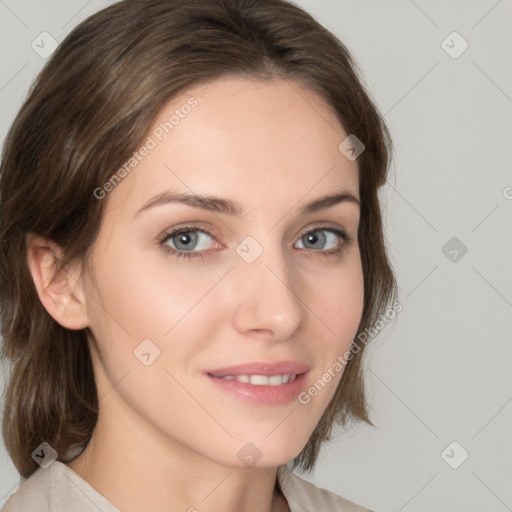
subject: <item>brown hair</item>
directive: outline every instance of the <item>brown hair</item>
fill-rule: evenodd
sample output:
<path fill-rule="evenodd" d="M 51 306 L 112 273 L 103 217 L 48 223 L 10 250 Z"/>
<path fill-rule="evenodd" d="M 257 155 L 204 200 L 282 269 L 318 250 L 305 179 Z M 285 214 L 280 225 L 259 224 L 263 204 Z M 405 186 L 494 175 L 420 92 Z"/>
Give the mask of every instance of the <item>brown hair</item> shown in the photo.
<path fill-rule="evenodd" d="M 20 474 L 27 479 L 39 466 L 30 455 L 41 442 L 46 441 L 61 455 L 90 439 L 98 415 L 98 399 L 86 330 L 68 330 L 52 319 L 40 302 L 26 260 L 26 234 L 32 232 L 55 242 L 64 250 L 60 269 L 78 258 L 85 262 L 97 235 L 105 203 L 93 194 L 137 149 L 162 107 L 175 95 L 189 87 L 230 73 L 257 79 L 283 78 L 297 80 L 320 94 L 333 109 L 347 133 L 356 135 L 366 147 L 358 159 L 360 186 L 361 214 L 358 234 L 364 278 L 364 304 L 359 333 L 374 325 L 396 294 L 396 281 L 386 254 L 377 190 L 385 183 L 391 156 L 391 139 L 383 121 L 359 77 L 358 67 L 345 46 L 307 13 L 288 0 L 125 0 L 98 12 L 79 24 L 61 43 L 35 81 L 8 134 L 4 147 L 0 173 L 0 316 L 3 341 L 1 357 L 10 361 L 10 374 L 5 393 L 3 435 L 7 450 Z M 308 442 L 292 463 L 305 471 L 313 468 L 323 442 L 331 438 L 333 424 L 347 425 L 350 420 L 361 420 L 370 424 L 361 364 L 365 346 L 348 361 L 336 392 Z"/>

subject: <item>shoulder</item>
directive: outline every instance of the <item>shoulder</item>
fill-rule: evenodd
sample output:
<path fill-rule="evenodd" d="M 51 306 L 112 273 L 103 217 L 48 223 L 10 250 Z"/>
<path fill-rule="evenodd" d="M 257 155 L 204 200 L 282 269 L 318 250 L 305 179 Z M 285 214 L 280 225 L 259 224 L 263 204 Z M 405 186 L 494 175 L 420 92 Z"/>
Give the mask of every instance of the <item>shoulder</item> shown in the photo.
<path fill-rule="evenodd" d="M 0 512 L 68 512 L 72 510 L 76 512 L 97 512 L 98 508 L 104 512 L 120 512 L 117 508 L 62 462 L 54 461 L 47 469 L 40 468 L 27 479 L 22 481 L 15 493 L 11 495 Z"/>
<path fill-rule="evenodd" d="M 285 465 L 280 465 L 277 471 L 278 480 L 282 491 L 288 502 L 291 512 L 300 511 L 315 512 L 319 510 L 326 510 L 334 512 L 372 512 L 372 511 L 323 488 L 319 488 L 310 482 L 300 477 L 291 470 Z"/>
<path fill-rule="evenodd" d="M 46 492 L 47 478 L 48 475 L 40 468 L 31 476 L 27 479 L 22 480 L 16 492 L 11 495 L 0 512 L 21 512 L 25 510 L 32 510 L 35 512 L 45 512 L 50 510 Z"/>

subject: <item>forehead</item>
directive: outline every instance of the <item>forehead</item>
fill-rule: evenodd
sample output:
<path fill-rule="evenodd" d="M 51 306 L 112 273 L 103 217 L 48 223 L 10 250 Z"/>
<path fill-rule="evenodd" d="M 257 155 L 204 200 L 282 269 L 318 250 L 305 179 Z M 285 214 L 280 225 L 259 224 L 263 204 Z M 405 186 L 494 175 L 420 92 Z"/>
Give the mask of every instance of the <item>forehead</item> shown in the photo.
<path fill-rule="evenodd" d="M 275 208 L 275 203 L 297 202 L 301 197 L 310 193 L 316 196 L 346 188 L 358 197 L 358 170 L 356 161 L 350 161 L 339 151 L 338 146 L 348 135 L 330 106 L 318 95 L 298 82 L 278 79 L 259 81 L 233 77 L 223 77 L 208 84 L 193 87 L 170 100 L 161 110 L 142 144 L 148 147 L 129 175 L 111 194 L 109 201 L 120 209 L 137 209 L 151 196 L 167 190 L 177 190 L 204 194 L 236 196 L 250 206 L 257 209 L 263 199 L 269 208 Z"/>

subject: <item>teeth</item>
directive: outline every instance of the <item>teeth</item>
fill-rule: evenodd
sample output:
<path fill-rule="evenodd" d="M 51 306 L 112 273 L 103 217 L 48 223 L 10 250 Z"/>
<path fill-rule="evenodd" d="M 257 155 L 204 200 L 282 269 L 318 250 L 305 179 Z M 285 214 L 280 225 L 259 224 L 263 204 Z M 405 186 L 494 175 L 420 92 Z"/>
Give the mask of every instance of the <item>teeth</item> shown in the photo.
<path fill-rule="evenodd" d="M 240 382 L 247 383 L 254 385 L 271 385 L 275 386 L 287 383 L 292 382 L 296 379 L 297 374 L 285 374 L 281 375 L 275 375 L 271 376 L 259 375 L 236 375 L 238 376 L 229 375 L 222 377 L 222 379 L 229 380 L 236 380 Z"/>

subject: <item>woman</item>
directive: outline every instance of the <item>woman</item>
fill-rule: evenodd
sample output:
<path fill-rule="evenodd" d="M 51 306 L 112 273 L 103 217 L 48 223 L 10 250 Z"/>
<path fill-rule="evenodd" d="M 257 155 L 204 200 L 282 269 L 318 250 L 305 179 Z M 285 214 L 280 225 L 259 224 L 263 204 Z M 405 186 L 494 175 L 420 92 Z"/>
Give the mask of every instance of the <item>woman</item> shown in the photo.
<path fill-rule="evenodd" d="M 369 420 L 361 366 L 365 345 L 356 337 L 377 321 L 396 295 L 396 282 L 386 255 L 377 191 L 385 183 L 391 145 L 387 129 L 357 75 L 355 65 L 344 45 L 300 8 L 284 0 L 124 0 L 86 19 L 64 40 L 41 73 L 13 125 L 5 143 L 0 178 L 0 265 L 3 354 L 12 367 L 5 400 L 3 433 L 8 452 L 24 480 L 3 510 L 239 511 L 324 510 L 362 511 L 367 509 L 299 478 L 287 465 L 311 471 L 334 426 Z"/>

